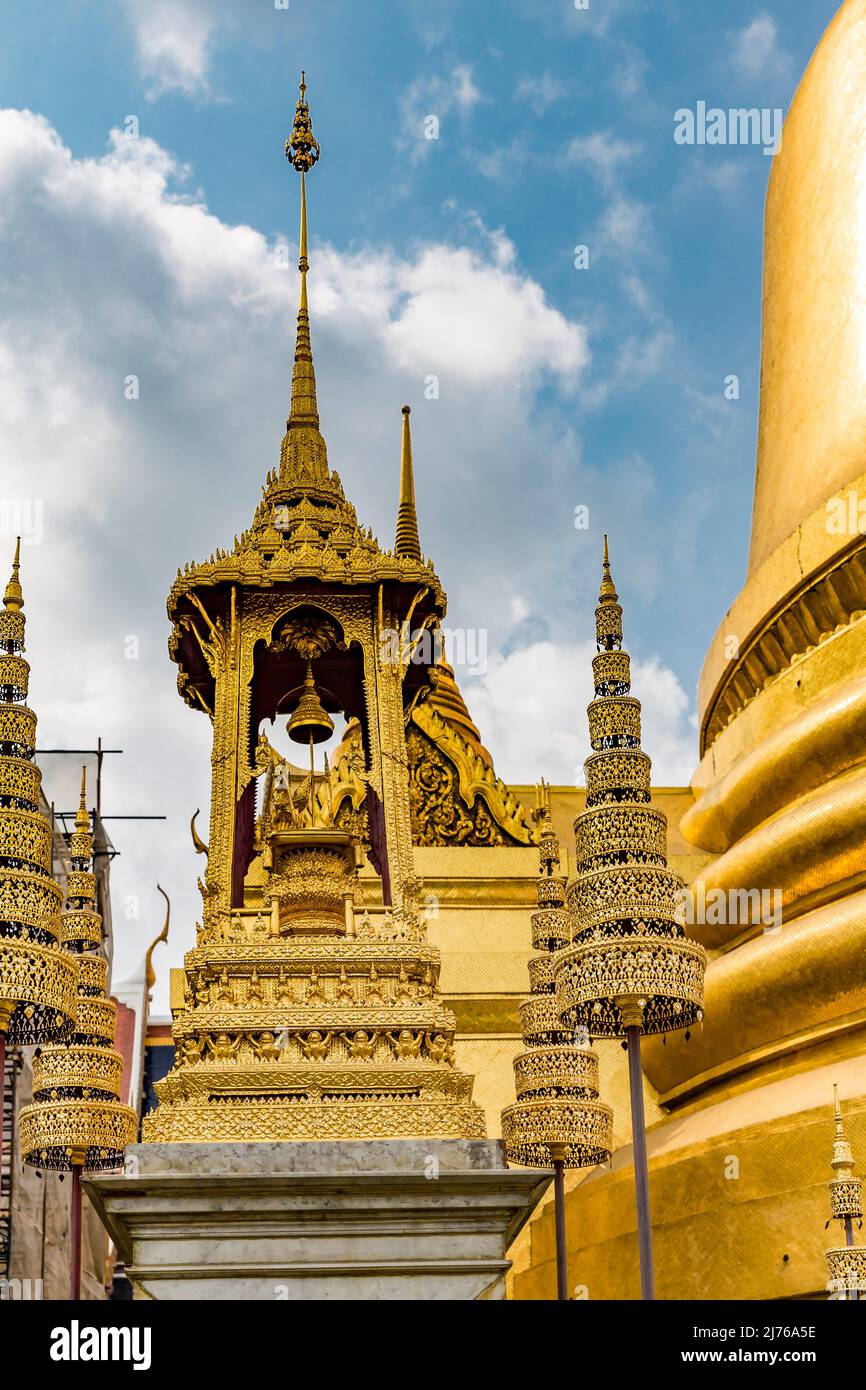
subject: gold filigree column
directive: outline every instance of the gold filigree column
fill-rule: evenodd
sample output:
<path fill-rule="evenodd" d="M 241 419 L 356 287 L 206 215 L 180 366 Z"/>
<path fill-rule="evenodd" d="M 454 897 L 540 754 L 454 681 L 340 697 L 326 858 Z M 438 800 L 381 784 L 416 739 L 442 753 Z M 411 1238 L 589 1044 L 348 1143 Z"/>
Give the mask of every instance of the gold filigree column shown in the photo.
<path fill-rule="evenodd" d="M 93 843 L 85 800 L 85 777 L 83 771 L 80 804 L 70 841 L 71 871 L 67 879 L 67 901 L 62 923 L 64 946 L 77 963 L 78 985 L 75 1031 L 64 1041 L 39 1048 L 33 1058 L 33 1103 L 20 1112 L 20 1144 L 24 1162 L 38 1168 L 73 1172 L 71 1298 L 80 1297 L 80 1225 L 82 1172 L 110 1171 L 122 1165 L 125 1146 L 135 1141 L 137 1133 L 137 1112 L 120 1101 L 122 1057 L 114 1048 L 117 1004 L 106 997 L 108 962 L 100 953 L 102 919 L 95 906 L 95 876 L 92 870 Z"/>
<path fill-rule="evenodd" d="M 667 868 L 666 816 L 651 804 L 650 760 L 640 747 L 640 702 L 630 694 L 630 658 L 622 646 L 622 609 L 612 580 L 605 536 L 602 580 L 596 614 L 596 655 L 593 659 L 595 697 L 588 708 L 592 752 L 586 761 L 586 809 L 575 820 L 577 875 L 569 902 L 576 915 L 574 942 L 559 954 L 554 967 L 559 1016 L 564 1026 L 587 1028 L 591 1037 L 624 1038 L 628 1049 L 642 1294 L 646 1300 L 654 1297 L 652 1251 L 640 1043 L 641 1036 L 686 1028 L 702 1017 L 705 951 L 687 938 L 675 915 L 683 880 Z"/>
<path fill-rule="evenodd" d="M 71 1029 L 75 1016 L 76 964 L 58 948 L 60 890 L 51 877 L 52 827 L 39 809 L 41 773 L 35 761 L 36 714 L 27 706 L 30 667 L 23 655 L 25 628 L 24 601 L 20 578 L 20 537 L 0 613 L 0 1079 L 4 1073 L 6 1043 L 22 1045 L 44 1042 Z M 0 1114 L 0 1150 L 3 1140 Z"/>
<path fill-rule="evenodd" d="M 559 874 L 560 848 L 551 824 L 548 788 L 542 783 L 538 789 L 536 819 L 540 826 L 538 897 L 538 909 L 532 916 L 532 945 L 538 953 L 529 962 L 531 994 L 521 1005 L 522 1034 L 527 1049 L 514 1060 L 517 1103 L 502 1111 L 502 1126 L 507 1162 L 528 1166 L 554 1167 L 558 1299 L 568 1298 L 564 1196 L 564 1169 L 590 1167 L 608 1161 L 612 1147 L 612 1109 L 599 1099 L 599 1060 L 591 1047 L 575 1040 L 574 1030 L 560 1025 L 557 1015 L 553 968 L 556 952 L 571 942 L 571 922 L 565 907 L 565 883 Z"/>

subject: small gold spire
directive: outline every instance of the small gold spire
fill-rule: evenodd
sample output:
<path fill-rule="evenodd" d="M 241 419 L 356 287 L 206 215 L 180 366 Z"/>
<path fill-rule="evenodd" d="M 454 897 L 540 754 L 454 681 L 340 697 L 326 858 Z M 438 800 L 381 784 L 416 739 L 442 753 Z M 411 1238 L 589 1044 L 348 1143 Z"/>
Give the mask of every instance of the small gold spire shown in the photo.
<path fill-rule="evenodd" d="M 599 595 L 599 603 L 616 603 L 618 599 L 617 591 L 612 580 L 608 549 L 608 539 L 606 533 L 604 539 L 603 562 L 603 575 Z"/>
<path fill-rule="evenodd" d="M 404 555 L 418 561 L 422 559 L 416 513 L 411 436 L 409 419 L 410 415 L 410 406 L 404 405 L 402 409 L 403 419 L 400 495 L 397 518 L 395 551 L 396 555 Z"/>
<path fill-rule="evenodd" d="M 76 831 L 80 833 L 86 833 L 90 831 L 90 818 L 86 806 L 86 766 L 82 766 L 82 771 L 80 793 L 80 801 L 78 810 L 76 814 L 75 825 Z"/>
<path fill-rule="evenodd" d="M 829 1184 L 831 1203 L 831 1219 L 860 1219 L 862 1215 L 862 1181 L 854 1174 L 854 1159 L 851 1147 L 844 1130 L 838 1090 L 838 1086 L 834 1084 L 834 1110 L 835 1130 L 831 1166 L 834 1175 Z"/>
<path fill-rule="evenodd" d="M 16 546 L 13 561 L 11 575 L 4 594 L 4 605 L 8 611 L 19 613 L 24 607 L 23 591 L 19 580 L 20 556 L 20 546 L 21 540 L 20 535 L 16 541 Z"/>
<path fill-rule="evenodd" d="M 319 146 L 313 135 L 312 124 L 305 96 L 306 89 L 305 76 L 302 70 L 300 88 L 291 135 L 285 142 L 285 154 L 290 164 L 301 176 L 301 205 L 299 247 L 300 293 L 292 384 L 291 404 L 288 426 L 311 426 L 317 429 L 319 424 L 316 393 L 316 385 L 311 346 L 306 277 L 309 268 L 305 176 L 321 156 Z"/>

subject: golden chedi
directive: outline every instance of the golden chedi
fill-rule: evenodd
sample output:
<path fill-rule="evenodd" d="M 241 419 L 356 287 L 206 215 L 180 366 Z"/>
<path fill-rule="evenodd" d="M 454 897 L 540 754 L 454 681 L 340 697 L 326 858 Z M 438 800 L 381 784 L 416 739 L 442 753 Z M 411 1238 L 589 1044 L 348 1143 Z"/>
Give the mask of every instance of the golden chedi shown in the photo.
<path fill-rule="evenodd" d="M 521 1023 L 525 1050 L 513 1060 L 517 1102 L 502 1111 L 502 1134 L 508 1162 L 527 1166 L 548 1167 L 554 1160 L 570 1168 L 590 1167 L 608 1160 L 612 1146 L 612 1110 L 599 1099 L 599 1058 L 590 1046 L 575 1040 L 575 1030 L 561 1026 L 557 1017 L 553 970 L 556 952 L 571 942 L 571 922 L 565 907 L 565 881 L 559 874 L 560 848 L 551 823 L 547 787 L 538 788 L 539 854 L 538 909 L 531 917 L 534 954 L 529 963 L 531 993 L 521 1006 Z"/>
<path fill-rule="evenodd" d="M 23 654 L 25 629 L 24 601 L 20 580 L 20 539 L 0 613 L 0 1045 L 40 1043 L 69 1031 L 75 1018 L 76 970 L 74 961 L 59 948 L 61 890 L 51 877 L 52 828 L 40 809 L 41 772 L 35 761 L 37 715 L 26 705 L 30 668 Z"/>
<path fill-rule="evenodd" d="M 612 580 L 605 537 L 603 576 L 596 615 L 596 656 L 592 659 L 595 696 L 588 708 L 592 752 L 585 762 L 586 808 L 574 821 L 577 873 L 569 892 L 569 905 L 575 917 L 573 941 L 556 956 L 554 967 L 559 1014 L 564 1027 L 585 1027 L 593 1037 L 623 1037 L 628 1026 L 638 1026 L 645 1035 L 687 1028 L 702 1017 L 705 952 L 687 937 L 676 915 L 682 880 L 666 866 L 666 815 L 651 804 L 650 759 L 640 746 L 640 702 L 630 694 L 630 657 L 622 647 L 622 609 Z"/>
<path fill-rule="evenodd" d="M 854 1161 L 851 1146 L 845 1134 L 838 1093 L 838 1087 L 834 1086 L 834 1110 L 835 1132 L 831 1165 L 834 1175 L 829 1184 L 831 1217 L 828 1226 L 834 1221 L 840 1222 L 845 1235 L 845 1246 L 827 1250 L 828 1289 L 839 1297 L 855 1301 L 866 1295 L 866 1248 L 855 1244 L 854 1223 L 862 1227 L 862 1180 L 854 1174 Z"/>
<path fill-rule="evenodd" d="M 19 1120 L 20 1149 L 25 1162 L 40 1169 L 65 1170 L 78 1166 L 86 1172 L 106 1171 L 122 1166 L 125 1147 L 136 1140 L 138 1124 L 136 1111 L 120 1101 L 123 1058 L 114 1048 L 117 1005 L 107 997 L 108 961 L 101 952 L 102 920 L 96 909 L 92 834 L 85 799 L 85 776 L 83 771 L 80 803 L 69 845 L 71 866 L 66 885 L 67 898 L 62 924 L 64 946 L 77 965 L 78 988 L 75 1029 L 65 1040 L 38 1048 L 33 1057 L 33 1103 L 22 1109 Z"/>
<path fill-rule="evenodd" d="M 414 867 L 406 733 L 408 713 L 433 684 L 430 663 L 412 660 L 418 637 L 438 628 L 446 608 L 441 583 L 417 544 L 406 415 L 398 545 L 384 552 L 347 500 L 320 431 L 309 317 L 306 176 L 319 157 L 303 83 L 286 154 L 301 177 L 300 296 L 289 415 L 278 468 L 269 473 L 251 527 L 227 550 L 179 572 L 168 599 L 171 654 L 179 666 L 178 689 L 191 706 L 206 710 L 213 722 L 211 817 L 202 892 L 203 912 L 196 943 L 171 981 L 175 1067 L 156 1087 L 159 1105 L 142 1123 L 147 1141 L 225 1141 L 484 1137 L 483 1111 L 471 1101 L 473 1079 L 454 1067 L 454 1017 L 438 997 L 439 952 L 427 942 Z M 338 712 L 358 734 L 340 754 L 340 777 L 315 771 L 315 747 L 331 735 Z M 288 715 L 288 737 L 310 751 L 310 768 L 302 773 L 270 742 L 262 724 Z M 365 854 L 380 878 L 381 900 L 359 913 L 358 864 Z"/>

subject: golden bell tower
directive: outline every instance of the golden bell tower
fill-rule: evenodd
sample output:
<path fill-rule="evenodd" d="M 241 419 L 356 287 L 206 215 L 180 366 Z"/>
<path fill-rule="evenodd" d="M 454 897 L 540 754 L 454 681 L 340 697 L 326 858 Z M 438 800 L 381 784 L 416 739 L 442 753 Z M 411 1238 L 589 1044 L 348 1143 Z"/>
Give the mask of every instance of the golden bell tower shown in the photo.
<path fill-rule="evenodd" d="M 454 1066 L 454 1017 L 438 998 L 439 952 L 429 945 L 416 899 L 405 723 L 414 700 L 433 683 L 429 664 L 412 659 L 415 643 L 445 616 L 445 595 L 431 564 L 421 557 L 411 491 L 411 456 L 406 415 L 400 524 L 395 551 L 386 552 L 359 522 L 329 461 L 319 423 L 307 293 L 308 258 L 306 176 L 319 160 L 303 79 L 286 156 L 301 178 L 300 295 L 289 415 L 278 468 L 269 473 L 251 527 L 208 561 L 179 571 L 167 602 L 179 691 L 188 703 L 206 711 L 213 723 L 212 795 L 202 920 L 196 945 L 172 984 L 176 1065 L 157 1087 L 160 1105 L 143 1123 L 146 1140 L 254 1140 L 484 1137 L 483 1113 L 471 1100 L 472 1080 Z M 364 789 L 364 817 L 335 801 L 328 765 L 316 772 L 315 747 L 330 737 L 339 712 L 359 730 L 353 773 Z M 301 777 L 261 730 L 264 721 L 288 715 L 288 738 L 309 750 L 310 770 Z M 381 878 L 381 903 L 362 915 L 356 912 L 358 867 L 365 851 Z"/>

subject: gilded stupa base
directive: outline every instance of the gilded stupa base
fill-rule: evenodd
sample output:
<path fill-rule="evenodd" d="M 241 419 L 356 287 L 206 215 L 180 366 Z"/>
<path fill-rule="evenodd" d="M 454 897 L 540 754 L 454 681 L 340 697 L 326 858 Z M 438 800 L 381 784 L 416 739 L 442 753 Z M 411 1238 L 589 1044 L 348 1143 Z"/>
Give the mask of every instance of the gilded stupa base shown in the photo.
<path fill-rule="evenodd" d="M 86 1190 L 118 1248 L 138 1299 L 215 1301 L 434 1300 L 503 1299 L 509 1263 L 507 1251 L 547 1188 L 551 1175 L 545 1171 L 506 1169 L 502 1144 L 491 1140 L 403 1140 L 267 1143 L 260 1128 L 254 1143 L 141 1144 L 128 1148 L 126 1173 L 85 1179 Z"/>

